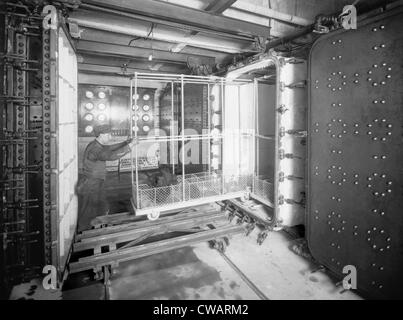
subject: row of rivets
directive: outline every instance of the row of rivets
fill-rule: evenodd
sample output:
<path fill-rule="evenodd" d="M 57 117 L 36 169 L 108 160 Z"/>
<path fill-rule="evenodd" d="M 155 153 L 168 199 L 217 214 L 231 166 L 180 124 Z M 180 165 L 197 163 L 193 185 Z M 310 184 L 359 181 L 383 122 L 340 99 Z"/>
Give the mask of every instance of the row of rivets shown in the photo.
<path fill-rule="evenodd" d="M 376 51 L 377 50 L 383 48 L 387 47 L 386 46 L 385 44 L 381 44 L 377 46 L 378 45 L 376 45 L 371 48 Z"/>
<path fill-rule="evenodd" d="M 390 243 L 391 241 L 391 237 L 386 235 L 384 229 L 378 229 L 377 227 L 373 227 L 372 229 L 367 230 L 367 240 L 368 244 L 373 248 L 371 249 L 382 252 L 385 250 L 389 250 L 391 247 Z"/>
<path fill-rule="evenodd" d="M 51 150 L 49 141 L 50 137 L 48 133 L 50 130 L 50 119 L 51 93 L 49 89 L 50 85 L 50 30 L 45 30 L 43 34 L 43 39 L 44 43 L 43 50 L 43 112 L 42 116 L 43 120 L 43 151 L 45 154 L 49 154 Z M 43 197 L 44 197 L 43 202 L 45 221 L 44 229 L 45 231 L 45 257 L 47 265 L 52 263 L 52 254 L 51 247 L 52 243 L 51 234 L 51 209 L 50 192 L 45 190 L 50 190 L 50 163 L 49 158 L 47 158 L 43 160 L 43 179 L 45 191 Z"/>
<path fill-rule="evenodd" d="M 378 27 L 373 27 L 372 30 L 373 32 L 377 32 L 377 31 L 385 29 L 385 26 L 384 25 L 380 25 L 378 30 Z"/>

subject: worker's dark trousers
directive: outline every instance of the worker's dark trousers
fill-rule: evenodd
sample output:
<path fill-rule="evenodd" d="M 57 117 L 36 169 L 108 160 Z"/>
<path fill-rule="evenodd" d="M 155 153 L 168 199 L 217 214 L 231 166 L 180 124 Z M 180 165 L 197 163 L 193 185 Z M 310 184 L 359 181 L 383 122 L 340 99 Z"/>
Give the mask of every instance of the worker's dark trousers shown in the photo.
<path fill-rule="evenodd" d="M 84 176 L 80 178 L 77 188 L 78 200 L 78 225 L 77 229 L 79 233 L 80 232 L 91 228 L 91 221 L 98 216 L 107 214 L 108 210 L 108 202 L 106 201 L 106 197 L 104 189 L 104 179 L 89 178 Z"/>

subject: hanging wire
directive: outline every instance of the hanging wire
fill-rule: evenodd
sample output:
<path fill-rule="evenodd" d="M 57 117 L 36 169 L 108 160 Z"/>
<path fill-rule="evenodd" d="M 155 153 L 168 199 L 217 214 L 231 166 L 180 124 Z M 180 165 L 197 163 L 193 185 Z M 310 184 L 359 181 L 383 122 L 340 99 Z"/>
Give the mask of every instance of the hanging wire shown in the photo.
<path fill-rule="evenodd" d="M 149 31 L 147 36 L 145 37 L 135 37 L 129 41 L 128 46 L 131 46 L 132 42 L 142 39 L 144 40 L 148 40 L 150 37 L 150 36 L 153 32 L 156 25 L 157 24 L 152 23 L 151 26 L 150 31 Z"/>

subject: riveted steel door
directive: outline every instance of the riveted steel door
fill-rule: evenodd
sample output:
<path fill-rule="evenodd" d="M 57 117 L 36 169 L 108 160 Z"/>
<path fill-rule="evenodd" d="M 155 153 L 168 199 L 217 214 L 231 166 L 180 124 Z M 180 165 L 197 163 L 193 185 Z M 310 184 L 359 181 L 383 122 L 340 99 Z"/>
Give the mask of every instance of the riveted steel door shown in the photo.
<path fill-rule="evenodd" d="M 62 22 L 62 18 L 54 6 L 46 6 L 44 12 L 50 12 L 44 19 L 43 42 L 43 152 L 43 175 L 44 187 L 43 192 L 45 261 L 46 265 L 52 265 L 57 268 L 59 279 L 62 281 L 75 233 L 78 209 L 78 203 L 75 189 L 78 178 L 77 117 L 77 60 L 75 50 L 69 39 L 67 30 Z"/>
<path fill-rule="evenodd" d="M 395 9 L 390 12 L 361 21 L 357 30 L 341 30 L 322 37 L 314 44 L 310 56 L 309 162 L 309 186 L 308 195 L 307 236 L 310 249 L 315 259 L 343 278 L 343 266 L 350 265 L 357 267 L 357 288 L 372 298 L 403 298 L 403 196 L 402 192 L 403 172 L 402 118 L 403 114 L 403 33 L 403 10 Z"/>

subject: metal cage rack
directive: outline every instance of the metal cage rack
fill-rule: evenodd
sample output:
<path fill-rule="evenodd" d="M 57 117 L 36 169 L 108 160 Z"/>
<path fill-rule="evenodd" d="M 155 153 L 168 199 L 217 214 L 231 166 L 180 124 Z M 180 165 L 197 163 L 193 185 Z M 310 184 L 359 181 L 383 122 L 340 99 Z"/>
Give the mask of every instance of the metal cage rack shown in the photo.
<path fill-rule="evenodd" d="M 130 116 L 132 129 L 130 135 L 140 143 L 166 143 L 170 149 L 170 161 L 172 165 L 172 173 L 175 173 L 174 144 L 181 145 L 183 150 L 186 143 L 190 141 L 206 145 L 206 160 L 203 164 L 203 172 L 186 173 L 185 164 L 185 151 L 175 154 L 180 157 L 177 166 L 181 172 L 169 185 L 155 187 L 139 183 L 138 160 L 140 155 L 137 144 L 132 151 L 133 162 L 131 166 L 132 188 L 133 193 L 132 202 L 133 208 L 137 215 L 147 214 L 150 219 L 158 218 L 160 212 L 188 206 L 239 197 L 249 190 L 252 184 L 252 175 L 244 175 L 226 171 L 224 164 L 224 158 L 232 155 L 223 152 L 223 147 L 227 135 L 233 134 L 225 131 L 224 124 L 225 114 L 224 107 L 226 86 L 238 86 L 252 82 L 248 80 L 231 80 L 219 77 L 209 77 L 185 75 L 135 73 L 130 84 L 130 93 L 131 101 Z M 139 83 L 144 81 L 159 82 L 169 84 L 172 91 L 175 85 L 180 88 L 180 96 L 177 107 L 177 120 L 174 114 L 174 98 L 171 102 L 171 110 L 170 131 L 168 136 L 151 132 L 145 137 L 138 136 L 137 115 L 137 101 L 139 97 L 137 90 Z M 206 106 L 207 112 L 206 131 L 196 134 L 186 134 L 184 115 L 186 111 L 185 86 L 189 84 L 206 86 L 208 94 Z M 253 136 L 249 131 L 248 135 Z"/>

